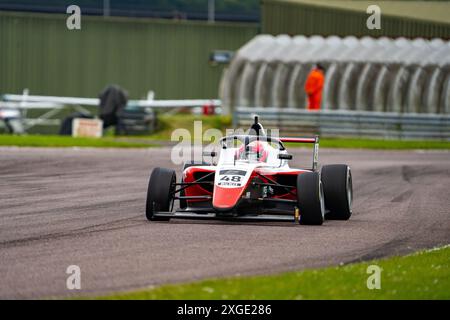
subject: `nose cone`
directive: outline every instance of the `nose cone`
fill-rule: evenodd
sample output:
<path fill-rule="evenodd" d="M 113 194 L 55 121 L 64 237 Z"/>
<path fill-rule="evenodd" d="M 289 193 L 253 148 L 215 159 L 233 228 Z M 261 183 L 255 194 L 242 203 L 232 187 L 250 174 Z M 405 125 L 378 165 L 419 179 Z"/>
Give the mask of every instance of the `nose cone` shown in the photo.
<path fill-rule="evenodd" d="M 214 186 L 213 199 L 212 203 L 214 208 L 219 211 L 225 211 L 232 210 L 236 205 L 241 197 L 245 187 L 233 188 L 225 188 L 217 186 Z"/>

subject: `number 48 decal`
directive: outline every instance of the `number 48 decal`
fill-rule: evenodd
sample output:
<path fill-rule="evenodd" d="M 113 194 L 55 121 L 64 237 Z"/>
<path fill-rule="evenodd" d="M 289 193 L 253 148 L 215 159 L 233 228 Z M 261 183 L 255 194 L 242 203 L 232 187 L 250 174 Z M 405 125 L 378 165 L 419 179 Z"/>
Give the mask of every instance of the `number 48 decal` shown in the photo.
<path fill-rule="evenodd" d="M 219 180 L 221 181 L 225 181 L 240 182 L 241 180 L 241 176 L 233 176 L 225 175 Z"/>

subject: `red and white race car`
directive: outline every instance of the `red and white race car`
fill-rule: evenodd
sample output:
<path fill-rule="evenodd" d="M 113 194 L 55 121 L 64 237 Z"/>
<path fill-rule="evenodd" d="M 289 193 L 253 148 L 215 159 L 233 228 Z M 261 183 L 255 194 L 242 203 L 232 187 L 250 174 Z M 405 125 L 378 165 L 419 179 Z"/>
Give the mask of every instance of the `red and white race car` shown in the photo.
<path fill-rule="evenodd" d="M 255 122 L 250 130 L 250 134 L 226 136 L 220 140 L 220 154 L 217 164 L 199 163 L 188 163 L 184 165 L 181 181 L 177 182 L 175 170 L 156 167 L 151 174 L 148 187 L 146 209 L 146 219 L 153 221 L 167 221 L 172 218 L 195 219 L 257 220 L 272 221 L 294 221 L 304 225 L 321 225 L 325 219 L 348 220 L 352 213 L 352 178 L 349 166 L 343 164 L 325 165 L 318 172 L 318 151 L 319 141 L 318 137 L 308 138 L 276 138 L 265 135 L 264 130 L 255 116 Z M 312 168 L 291 169 L 287 162 L 293 158 L 285 149 L 283 142 L 309 143 L 314 145 Z M 174 200 L 179 200 L 179 208 L 174 210 Z M 217 152 L 210 152 L 206 155 L 215 157 Z"/>

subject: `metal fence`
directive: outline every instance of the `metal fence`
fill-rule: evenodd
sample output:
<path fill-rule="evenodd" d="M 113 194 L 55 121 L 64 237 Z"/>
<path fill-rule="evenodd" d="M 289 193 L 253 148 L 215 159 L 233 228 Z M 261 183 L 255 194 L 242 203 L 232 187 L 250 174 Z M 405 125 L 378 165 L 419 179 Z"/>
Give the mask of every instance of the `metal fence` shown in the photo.
<path fill-rule="evenodd" d="M 207 1 L 177 0 L 154 1 L 142 0 L 66 0 L 0 0 L 0 10 L 54 13 L 65 13 L 68 6 L 72 4 L 78 5 L 82 10 L 83 14 L 88 15 L 96 15 L 138 17 L 173 19 L 208 20 L 208 9 Z M 247 0 L 242 2 L 225 0 L 215 0 L 214 20 L 219 21 L 226 21 L 259 22 L 259 0 Z"/>
<path fill-rule="evenodd" d="M 267 108 L 245 108 L 241 107 L 235 109 L 233 117 L 233 127 L 249 127 L 252 122 L 252 115 L 257 114 L 266 128 L 276 128 L 280 130 L 280 134 L 286 135 L 307 134 L 318 134 L 322 136 L 339 136 L 393 139 L 431 139 L 450 140 L 450 115 L 443 115 L 408 113 L 404 114 L 396 113 L 349 111 L 324 110 L 316 112 L 306 110 Z"/>

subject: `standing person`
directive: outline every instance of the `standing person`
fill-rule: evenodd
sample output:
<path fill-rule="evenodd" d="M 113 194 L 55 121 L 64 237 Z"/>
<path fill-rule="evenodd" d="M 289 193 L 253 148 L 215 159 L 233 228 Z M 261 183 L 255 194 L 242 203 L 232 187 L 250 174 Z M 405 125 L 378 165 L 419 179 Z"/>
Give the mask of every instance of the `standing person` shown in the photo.
<path fill-rule="evenodd" d="M 307 110 L 320 110 L 322 94 L 323 87 L 325 78 L 324 72 L 324 68 L 321 64 L 316 64 L 309 74 L 306 80 L 305 85 L 305 90 L 308 97 L 308 103 Z"/>

